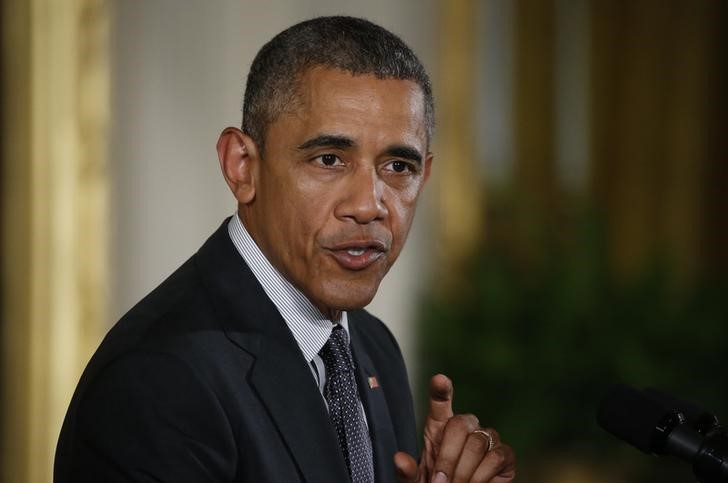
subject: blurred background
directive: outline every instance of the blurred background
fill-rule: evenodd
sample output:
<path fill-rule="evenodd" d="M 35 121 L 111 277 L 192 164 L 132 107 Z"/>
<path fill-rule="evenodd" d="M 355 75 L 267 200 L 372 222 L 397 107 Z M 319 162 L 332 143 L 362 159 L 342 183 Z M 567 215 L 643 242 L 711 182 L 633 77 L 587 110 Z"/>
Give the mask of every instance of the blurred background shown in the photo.
<path fill-rule="evenodd" d="M 475 413 L 517 449 L 521 482 L 691 482 L 689 465 L 643 455 L 596 428 L 593 414 L 610 382 L 659 387 L 728 417 L 728 354 L 724 332 L 728 319 L 728 201 L 728 55 L 728 2 L 717 0 L 413 0 L 356 2 L 325 0 L 25 0 L 1 0 L 0 59 L 2 66 L 1 305 L 0 476 L 4 482 L 50 483 L 55 443 L 69 399 L 86 361 L 114 321 L 186 259 L 236 207 L 219 173 L 214 145 L 223 127 L 240 124 L 241 95 L 248 66 L 260 46 L 285 27 L 316 15 L 347 14 L 366 17 L 396 32 L 420 55 L 435 83 L 437 124 L 434 171 L 405 252 L 369 308 L 386 321 L 402 343 L 418 405 L 424 408 L 428 376 L 442 371 L 454 379 L 456 410 Z"/>

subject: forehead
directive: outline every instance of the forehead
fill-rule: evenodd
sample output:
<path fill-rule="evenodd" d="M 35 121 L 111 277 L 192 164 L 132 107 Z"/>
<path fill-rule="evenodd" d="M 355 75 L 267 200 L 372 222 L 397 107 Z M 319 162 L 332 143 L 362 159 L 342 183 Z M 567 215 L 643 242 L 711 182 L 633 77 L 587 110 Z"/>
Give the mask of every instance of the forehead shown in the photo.
<path fill-rule="evenodd" d="M 310 131 L 324 131 L 333 133 L 338 130 L 347 130 L 336 134 L 388 137 L 406 137 L 403 141 L 426 145 L 425 103 L 423 91 L 415 81 L 387 78 L 381 79 L 369 74 L 357 75 L 341 70 L 322 67 L 315 67 L 303 74 L 297 85 L 295 100 L 290 111 L 282 116 L 295 119 L 296 123 L 308 134 L 314 134 Z"/>

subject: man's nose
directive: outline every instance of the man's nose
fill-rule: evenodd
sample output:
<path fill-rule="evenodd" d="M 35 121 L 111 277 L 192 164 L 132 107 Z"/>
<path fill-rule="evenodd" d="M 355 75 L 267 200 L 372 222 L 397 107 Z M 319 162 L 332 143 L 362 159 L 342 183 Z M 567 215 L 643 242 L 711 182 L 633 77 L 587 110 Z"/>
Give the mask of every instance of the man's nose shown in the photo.
<path fill-rule="evenodd" d="M 361 167 L 352 174 L 341 202 L 336 206 L 336 217 L 343 220 L 352 220 L 364 224 L 385 218 L 388 212 L 384 199 L 385 185 L 378 175 L 375 167 Z"/>

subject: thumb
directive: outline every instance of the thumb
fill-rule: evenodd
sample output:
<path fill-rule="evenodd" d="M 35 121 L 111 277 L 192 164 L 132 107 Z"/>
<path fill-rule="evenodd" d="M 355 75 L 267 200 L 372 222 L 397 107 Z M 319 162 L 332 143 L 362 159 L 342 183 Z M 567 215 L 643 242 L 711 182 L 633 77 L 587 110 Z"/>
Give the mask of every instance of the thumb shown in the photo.
<path fill-rule="evenodd" d="M 419 479 L 419 469 L 417 463 L 413 457 L 406 453 L 401 451 L 394 454 L 394 464 L 396 472 L 397 483 L 417 483 Z"/>
<path fill-rule="evenodd" d="M 430 400 L 428 418 L 441 423 L 447 422 L 453 415 L 452 405 L 453 391 L 453 386 L 451 380 L 446 376 L 442 374 L 437 374 L 431 378 L 430 385 Z"/>

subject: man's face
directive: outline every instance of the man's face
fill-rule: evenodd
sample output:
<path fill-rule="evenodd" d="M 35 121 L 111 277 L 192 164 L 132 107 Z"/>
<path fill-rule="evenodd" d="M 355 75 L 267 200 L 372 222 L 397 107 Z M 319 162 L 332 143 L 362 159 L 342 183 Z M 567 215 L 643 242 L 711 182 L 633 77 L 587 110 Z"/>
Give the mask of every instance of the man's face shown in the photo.
<path fill-rule="evenodd" d="M 415 82 L 377 78 L 370 75 L 354 76 L 344 71 L 315 67 L 302 78 L 298 101 L 293 112 L 281 114 L 266 132 L 265 157 L 253 163 L 254 198 L 240 207 L 241 216 L 251 234 L 273 265 L 327 315 L 335 315 L 337 311 L 363 307 L 372 300 L 382 279 L 399 255 L 413 220 L 417 199 L 429 174 L 431 157 L 428 152 L 422 91 Z"/>

